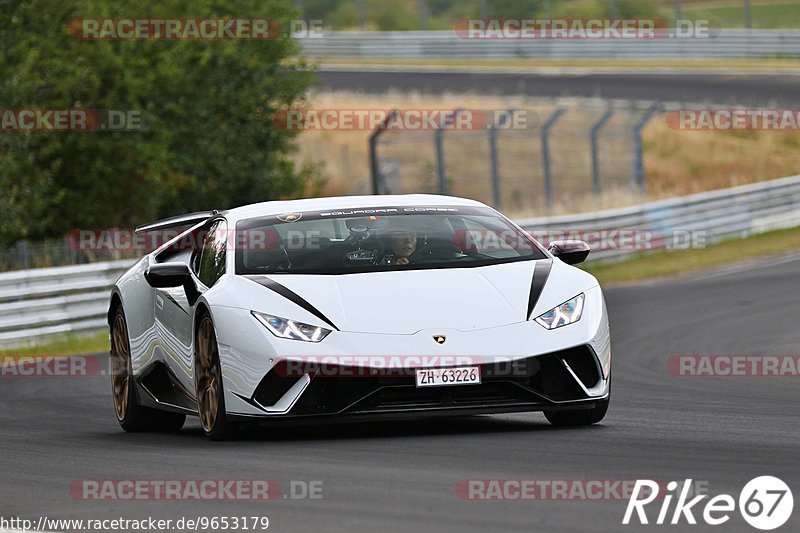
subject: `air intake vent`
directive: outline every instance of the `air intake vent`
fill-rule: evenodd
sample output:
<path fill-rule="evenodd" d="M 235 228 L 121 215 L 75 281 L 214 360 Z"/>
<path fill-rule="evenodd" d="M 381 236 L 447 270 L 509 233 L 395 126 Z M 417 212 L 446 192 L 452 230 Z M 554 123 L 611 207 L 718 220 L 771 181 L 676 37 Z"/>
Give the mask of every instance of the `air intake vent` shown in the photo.
<path fill-rule="evenodd" d="M 595 356 L 592 350 L 585 345 L 562 351 L 558 355 L 568 365 L 587 389 L 594 387 L 600 380 L 600 370 Z"/>
<path fill-rule="evenodd" d="M 263 379 L 257 388 L 255 393 L 254 398 L 259 404 L 265 407 L 270 407 L 275 405 L 301 377 L 295 376 L 287 376 L 285 371 L 276 370 L 277 367 L 271 370 Z"/>

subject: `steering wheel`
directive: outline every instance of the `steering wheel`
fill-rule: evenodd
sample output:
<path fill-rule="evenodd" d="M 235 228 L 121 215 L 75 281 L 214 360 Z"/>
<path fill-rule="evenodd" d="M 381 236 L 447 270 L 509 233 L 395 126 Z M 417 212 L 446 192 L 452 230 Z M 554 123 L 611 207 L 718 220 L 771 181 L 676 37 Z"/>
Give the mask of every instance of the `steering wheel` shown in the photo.
<path fill-rule="evenodd" d="M 429 260 L 456 259 L 464 255 L 453 247 L 441 244 L 429 244 L 415 251 L 409 258 L 412 263 Z"/>

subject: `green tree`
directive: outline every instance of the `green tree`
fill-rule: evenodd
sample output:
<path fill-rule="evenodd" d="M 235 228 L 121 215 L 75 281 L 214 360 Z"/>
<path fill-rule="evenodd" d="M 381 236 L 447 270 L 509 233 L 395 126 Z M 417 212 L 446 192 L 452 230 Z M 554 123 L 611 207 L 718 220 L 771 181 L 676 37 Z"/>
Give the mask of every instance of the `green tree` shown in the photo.
<path fill-rule="evenodd" d="M 251 202 L 297 196 L 312 182 L 313 169 L 297 169 L 286 157 L 293 149 L 293 133 L 280 130 L 270 118 L 274 112 L 302 102 L 313 76 L 298 54 L 298 43 L 282 36 L 265 40 L 80 40 L 69 34 L 70 23 L 80 18 L 204 18 L 273 19 L 286 28 L 294 14 L 290 0 L 186 0 L 109 3 L 98 0 L 0 0 L 0 109 L 75 109 L 130 110 L 143 113 L 146 128 L 141 131 L 55 132 L 0 132 L 0 203 L 5 221 L 0 227 L 0 243 L 62 235 L 73 228 L 128 227 L 162 216 L 198 209 L 227 208 Z"/>

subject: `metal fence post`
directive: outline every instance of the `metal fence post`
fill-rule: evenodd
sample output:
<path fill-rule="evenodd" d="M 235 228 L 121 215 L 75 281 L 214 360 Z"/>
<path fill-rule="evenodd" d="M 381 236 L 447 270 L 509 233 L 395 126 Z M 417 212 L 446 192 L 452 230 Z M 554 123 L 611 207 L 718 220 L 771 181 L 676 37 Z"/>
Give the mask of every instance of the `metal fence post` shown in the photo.
<path fill-rule="evenodd" d="M 547 207 L 551 207 L 553 202 L 553 191 L 551 169 L 551 165 L 549 153 L 549 142 L 548 137 L 551 128 L 560 117 L 567 109 L 559 108 L 550 115 L 543 125 L 541 131 L 541 141 L 542 159 L 544 178 L 544 188 L 546 203 Z"/>
<path fill-rule="evenodd" d="M 437 171 L 439 194 L 446 195 L 447 188 L 443 148 L 443 137 L 441 128 L 437 128 L 434 133 L 435 150 L 436 156 Z"/>
<path fill-rule="evenodd" d="M 358 0 L 357 5 L 358 5 L 359 19 L 359 26 L 362 32 L 366 27 L 366 9 L 365 0 Z"/>
<path fill-rule="evenodd" d="M 744 24 L 746 29 L 751 29 L 752 25 L 751 11 L 750 0 L 743 0 Z"/>
<path fill-rule="evenodd" d="M 502 200 L 500 184 L 499 165 L 497 149 L 497 131 L 494 124 L 488 125 L 488 130 L 490 154 L 490 160 L 492 184 L 493 200 L 493 207 L 501 210 Z"/>
<path fill-rule="evenodd" d="M 638 188 L 641 193 L 646 192 L 643 157 L 643 152 L 642 131 L 646 125 L 660 109 L 660 104 L 653 104 L 634 126 L 633 132 L 634 140 L 634 144 L 633 157 L 631 171 L 629 178 L 629 186 L 633 189 Z"/>
<path fill-rule="evenodd" d="M 385 120 L 373 131 L 369 138 L 370 161 L 370 165 L 373 189 L 373 194 L 388 194 L 387 186 L 383 181 L 377 153 L 377 144 L 380 136 L 385 130 L 391 120 L 398 111 L 393 109 L 387 116 Z"/>
<path fill-rule="evenodd" d="M 28 242 L 27 240 L 22 240 L 17 242 L 18 258 L 19 263 L 22 269 L 27 269 L 30 265 L 30 260 Z"/>
<path fill-rule="evenodd" d="M 592 162 L 592 176 L 593 190 L 595 195 L 599 195 L 601 192 L 601 187 L 599 161 L 598 146 L 598 140 L 599 132 L 610 119 L 614 112 L 610 107 L 592 127 L 590 131 L 591 154 Z"/>
<path fill-rule="evenodd" d="M 448 191 L 446 176 L 446 171 L 444 158 L 443 141 L 443 133 L 445 124 L 448 124 L 450 119 L 456 119 L 459 113 L 463 111 L 462 109 L 454 109 L 439 126 L 434 132 L 434 136 L 436 156 L 439 194 L 446 195 Z"/>

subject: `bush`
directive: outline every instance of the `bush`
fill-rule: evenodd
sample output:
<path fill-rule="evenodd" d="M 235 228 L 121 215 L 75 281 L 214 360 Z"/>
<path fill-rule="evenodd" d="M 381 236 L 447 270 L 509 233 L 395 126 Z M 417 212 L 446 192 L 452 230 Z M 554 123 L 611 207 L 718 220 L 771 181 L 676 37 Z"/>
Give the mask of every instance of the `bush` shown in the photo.
<path fill-rule="evenodd" d="M 67 28 L 74 19 L 127 17 L 160 18 L 269 18 L 287 21 L 295 15 L 285 0 L 176 0 L 167 3 L 125 4 L 124 15 L 112 4 L 96 0 L 0 0 L 0 38 L 4 44 L 0 60 L 0 101 L 5 109 L 95 109 L 134 110 L 144 115 L 146 127 L 143 131 L 85 132 L 0 132 L 0 185 L 5 193 L 0 200 L 5 222 L 0 227 L 0 243 L 59 236 L 74 228 L 129 227 L 163 216 L 200 209 L 227 208 L 247 203 L 302 194 L 314 171 L 296 169 L 286 156 L 293 150 L 293 133 L 279 130 L 269 118 L 273 112 L 301 101 L 311 83 L 311 72 L 297 56 L 297 43 L 283 37 L 269 40 L 79 40 L 70 35 Z M 254 119 L 256 109 L 264 119 Z"/>

